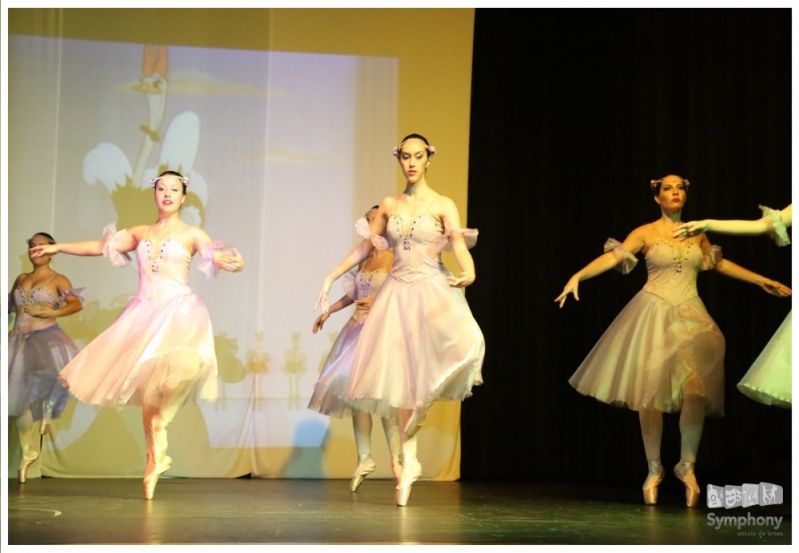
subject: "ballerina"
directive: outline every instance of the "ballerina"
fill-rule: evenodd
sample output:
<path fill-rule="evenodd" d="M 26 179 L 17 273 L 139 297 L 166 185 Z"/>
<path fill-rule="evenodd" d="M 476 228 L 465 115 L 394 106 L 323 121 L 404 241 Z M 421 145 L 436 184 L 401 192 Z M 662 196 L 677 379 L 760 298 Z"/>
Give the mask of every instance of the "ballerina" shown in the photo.
<path fill-rule="evenodd" d="M 375 296 L 385 281 L 392 263 L 391 250 L 375 248 L 359 266 L 357 272 L 353 270 L 347 276 L 354 275 L 347 282 L 345 295 L 318 316 L 313 325 L 313 334 L 321 330 L 329 315 L 355 303 L 355 312 L 341 331 L 327 358 L 309 403 L 308 407 L 321 413 L 340 417 L 346 412 L 351 412 L 358 459 L 357 465 L 350 486 L 351 492 L 356 492 L 366 477 L 374 471 L 376 466 L 371 454 L 372 414 L 351 408 L 347 403 L 347 390 L 357 341 Z M 382 422 L 391 457 L 391 466 L 395 479 L 399 480 L 401 468 L 400 457 L 400 438 L 397 418 L 384 415 Z M 364 240 L 371 237 L 369 225 L 378 211 L 378 206 L 374 206 L 356 224 L 356 231 Z"/>
<path fill-rule="evenodd" d="M 28 241 L 28 254 L 34 268 L 30 273 L 22 273 L 15 280 L 9 293 L 9 309 L 15 313 L 14 329 L 9 333 L 9 416 L 15 417 L 22 453 L 17 481 L 25 483 L 29 467 L 39 458 L 42 436 L 48 434 L 52 420 L 59 418 L 65 407 L 69 394 L 58 379 L 59 372 L 79 351 L 73 341 L 58 325 L 57 319 L 82 310 L 80 290 L 73 289 L 69 278 L 51 269 L 51 255 L 34 257 L 30 251 L 37 246 L 56 243 L 51 234 L 37 231 Z"/>
<path fill-rule="evenodd" d="M 712 245 L 704 234 L 682 242 L 671 239 L 674 228 L 681 223 L 681 214 L 687 198 L 688 181 L 677 175 L 668 175 L 649 184 L 661 212 L 660 219 L 634 229 L 622 243 L 609 239 L 605 245 L 606 252 L 573 275 L 555 300 L 562 308 L 570 294 L 579 302 L 579 283 L 618 266 L 626 274 L 638 263 L 635 254 L 644 251 L 648 274 L 647 283 L 619 314 L 569 380 L 570 384 L 581 393 L 613 405 L 623 406 L 638 412 L 649 472 L 642 489 L 645 504 L 656 504 L 659 485 L 664 475 L 660 454 L 664 412 L 680 412 L 681 456 L 673 472 L 685 485 L 687 506 L 696 506 L 700 492 L 694 471 L 705 415 L 723 415 L 723 385 L 724 337 L 697 294 L 696 281 L 698 271 L 711 269 L 728 276 L 758 285 L 768 293 L 779 296 L 788 296 L 791 290 L 780 283 L 752 272 L 722 257 L 720 248 Z"/>
<path fill-rule="evenodd" d="M 362 241 L 324 280 L 317 302 L 327 312 L 327 296 L 333 282 L 367 257 L 374 248 L 391 247 L 394 255 L 390 275 L 375 299 L 358 341 L 350 378 L 347 401 L 353 408 L 383 416 L 398 417 L 402 444 L 402 469 L 395 497 L 398 506 L 406 505 L 414 482 L 421 476 L 422 470 L 417 457 L 417 432 L 433 402 L 439 399 L 463 400 L 471 395 L 473 386 L 483 383 L 481 371 L 484 354 L 484 338 L 460 290 L 475 281 L 474 263 L 468 249 L 476 241 L 477 231 L 462 228 L 457 208 L 451 199 L 437 193 L 427 183 L 425 174 L 436 151 L 423 135 L 412 134 L 405 137 L 394 151 L 406 180 L 405 192 L 384 198 L 371 225 L 371 237 Z M 446 248 L 452 248 L 462 276 L 454 277 L 444 268 L 439 255 Z"/>
<path fill-rule="evenodd" d="M 61 372 L 61 377 L 75 397 L 84 402 L 97 405 L 141 404 L 147 453 L 143 482 L 144 498 L 152 499 L 159 476 L 171 467 L 171 458 L 167 456 L 167 427 L 184 403 L 197 397 L 213 401 L 217 395 L 217 366 L 213 333 L 208 312 L 202 300 L 193 293 L 188 284 L 188 272 L 193 254 L 200 253 L 198 268 L 209 277 L 215 277 L 219 269 L 234 272 L 243 270 L 244 262 L 238 251 L 211 240 L 205 231 L 182 221 L 178 214 L 185 199 L 188 180 L 176 171 L 166 171 L 153 181 L 154 198 L 159 215 L 155 223 L 117 231 L 113 225 L 105 227 L 103 240 L 42 245 L 32 248 L 32 257 L 62 253 L 84 256 L 105 255 L 113 265 L 123 266 L 128 263 L 127 252 L 135 250 L 138 262 L 139 282 L 137 293 L 113 324 L 83 349 Z"/>

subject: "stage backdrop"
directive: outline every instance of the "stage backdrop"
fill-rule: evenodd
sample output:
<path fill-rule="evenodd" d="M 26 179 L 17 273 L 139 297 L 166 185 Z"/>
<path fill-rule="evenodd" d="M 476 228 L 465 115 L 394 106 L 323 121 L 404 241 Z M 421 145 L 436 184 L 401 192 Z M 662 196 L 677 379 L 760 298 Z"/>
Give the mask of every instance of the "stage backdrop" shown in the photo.
<path fill-rule="evenodd" d="M 312 335 L 313 304 L 323 277 L 358 241 L 352 226 L 365 210 L 402 186 L 391 150 L 404 133 L 424 132 L 440 150 L 429 175 L 434 188 L 456 199 L 465 219 L 467 151 L 473 12 L 469 10 L 394 10 L 98 10 L 10 9 L 9 80 L 8 286 L 19 272 L 29 270 L 24 241 L 37 230 L 51 232 L 60 242 L 99 238 L 104 225 L 115 221 L 120 228 L 155 220 L 150 179 L 166 168 L 179 170 L 191 179 L 182 218 L 241 251 L 246 261 L 246 271 L 209 281 L 193 270 L 190 283 L 211 312 L 219 361 L 219 401 L 183 408 L 170 428 L 171 475 L 198 477 L 350 477 L 356 459 L 350 419 L 330 419 L 305 408 L 326 355 L 350 311 L 334 315 L 320 334 Z M 62 477 L 140 476 L 145 461 L 140 408 L 100 408 L 72 401 L 43 444 L 41 474 Z M 114 320 L 136 289 L 136 267 L 114 268 L 103 259 L 61 256 L 52 265 L 87 292 L 83 311 L 60 322 L 80 345 L 87 343 Z M 460 475 L 460 404 L 448 402 L 436 406 L 420 436 L 420 457 L 426 478 L 454 479 Z M 389 476 L 388 453 L 379 423 L 375 425 L 373 441 L 379 476 Z M 14 474 L 19 453 L 13 424 L 9 424 L 9 473 Z"/>

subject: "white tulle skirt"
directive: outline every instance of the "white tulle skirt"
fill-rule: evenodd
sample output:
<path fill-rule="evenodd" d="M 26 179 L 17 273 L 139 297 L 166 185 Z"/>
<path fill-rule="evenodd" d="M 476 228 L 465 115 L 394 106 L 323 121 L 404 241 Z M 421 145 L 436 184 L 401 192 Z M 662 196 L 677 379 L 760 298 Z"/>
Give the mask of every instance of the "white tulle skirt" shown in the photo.
<path fill-rule="evenodd" d="M 723 415 L 724 405 L 724 364 L 725 340 L 698 295 L 675 306 L 655 294 L 641 290 L 625 307 L 602 336 L 568 382 L 581 393 L 613 405 L 622 406 L 633 410 L 652 409 L 667 412 L 679 411 L 682 405 L 684 385 L 696 377 L 705 400 L 707 414 Z"/>

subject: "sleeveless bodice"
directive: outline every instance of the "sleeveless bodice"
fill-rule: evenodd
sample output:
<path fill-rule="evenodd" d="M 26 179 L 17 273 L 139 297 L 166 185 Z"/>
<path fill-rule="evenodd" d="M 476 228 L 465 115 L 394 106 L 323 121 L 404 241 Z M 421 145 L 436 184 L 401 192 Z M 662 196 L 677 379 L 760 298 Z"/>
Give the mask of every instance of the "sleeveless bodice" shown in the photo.
<path fill-rule="evenodd" d="M 645 255 L 648 277 L 644 290 L 657 295 L 673 305 L 679 304 L 698 295 L 696 283 L 698 273 L 703 267 L 704 254 L 699 243 L 694 241 L 677 243 L 658 239 L 647 251 Z"/>
<path fill-rule="evenodd" d="M 407 221 L 402 216 L 395 214 L 390 215 L 387 222 L 386 236 L 394 255 L 391 273 L 393 277 L 402 282 L 411 283 L 440 273 L 444 270 L 440 258 L 441 247 L 444 230 L 440 222 L 430 214 L 425 212 Z"/>
<path fill-rule="evenodd" d="M 43 305 L 51 307 L 58 307 L 60 299 L 56 294 L 47 289 L 35 287 L 27 291 L 18 286 L 13 293 L 15 306 L 21 307 L 35 305 Z M 27 314 L 24 309 L 18 309 L 14 324 L 14 331 L 22 334 L 26 334 L 34 330 L 39 330 L 55 324 L 54 319 L 44 319 Z"/>
<path fill-rule="evenodd" d="M 146 239 L 140 241 L 136 249 L 139 274 L 139 285 L 136 297 L 150 303 L 160 303 L 175 297 L 192 293 L 188 283 L 188 276 L 191 260 L 191 254 L 180 240 L 169 238 L 165 238 L 159 242 Z"/>

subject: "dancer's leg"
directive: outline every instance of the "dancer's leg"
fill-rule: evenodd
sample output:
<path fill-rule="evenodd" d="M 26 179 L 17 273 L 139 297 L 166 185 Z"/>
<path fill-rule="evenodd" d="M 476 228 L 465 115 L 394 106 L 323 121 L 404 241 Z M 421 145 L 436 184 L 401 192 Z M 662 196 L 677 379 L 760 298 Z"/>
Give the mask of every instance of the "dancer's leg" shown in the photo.
<path fill-rule="evenodd" d="M 400 409 L 398 414 L 403 462 L 401 476 L 397 487 L 396 502 L 398 506 L 406 506 L 413 483 L 421 476 L 421 466 L 417 458 L 417 432 L 410 436 L 404 431 L 412 414 L 412 410 Z"/>
<path fill-rule="evenodd" d="M 40 421 L 34 420 L 30 410 L 26 409 L 21 416 L 16 417 L 16 425 L 22 452 L 19 470 L 18 479 L 20 483 L 24 483 L 27 479 L 27 472 L 30 466 L 38 459 L 41 445 L 40 425 Z"/>
<path fill-rule="evenodd" d="M 683 403 L 679 422 L 681 438 L 681 458 L 674 470 L 676 475 L 684 484 L 686 488 L 686 504 L 691 507 L 697 504 L 700 493 L 700 488 L 696 479 L 694 468 L 702 435 L 706 409 L 706 400 L 701 394 L 702 390 L 701 381 L 695 376 L 683 386 Z"/>
<path fill-rule="evenodd" d="M 351 491 L 355 493 L 366 477 L 366 476 L 374 471 L 376 467 L 374 460 L 372 458 L 371 447 L 372 417 L 370 413 L 356 410 L 352 410 L 352 420 L 358 458 L 358 462 L 351 483 Z"/>
<path fill-rule="evenodd" d="M 663 426 L 663 417 L 662 412 L 651 409 L 640 409 L 639 418 L 643 442 L 648 465 L 648 475 L 642 487 L 643 491 L 644 502 L 651 505 L 657 503 L 658 487 L 663 478 L 664 472 L 661 461 L 661 446 Z"/>

